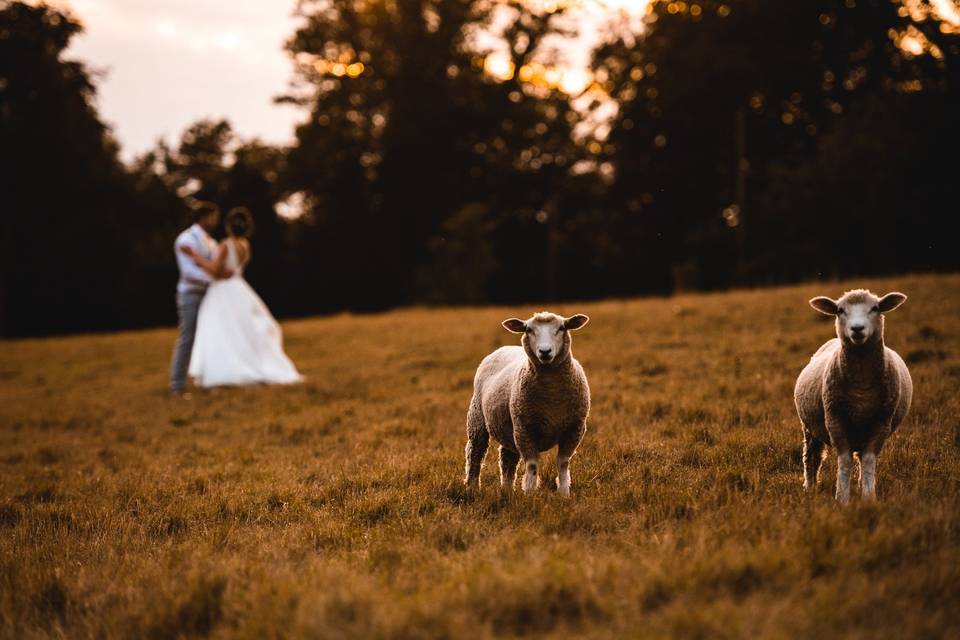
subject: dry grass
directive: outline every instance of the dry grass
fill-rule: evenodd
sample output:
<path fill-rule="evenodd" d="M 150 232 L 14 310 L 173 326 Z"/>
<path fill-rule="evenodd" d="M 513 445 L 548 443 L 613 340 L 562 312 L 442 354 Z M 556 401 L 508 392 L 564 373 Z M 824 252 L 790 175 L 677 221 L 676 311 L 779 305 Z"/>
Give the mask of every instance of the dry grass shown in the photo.
<path fill-rule="evenodd" d="M 825 465 L 825 486 L 813 497 L 801 492 L 800 433 L 790 397 L 796 374 L 833 328 L 804 303 L 814 293 L 837 294 L 852 283 L 579 305 L 556 309 L 592 315 L 573 345 L 590 378 L 595 401 L 589 431 L 573 464 L 573 498 L 565 501 L 552 491 L 504 500 L 497 496 L 495 450 L 488 455 L 479 496 L 461 489 L 465 415 L 474 367 L 491 348 L 516 340 L 498 326 L 501 319 L 533 309 L 418 310 L 294 322 L 285 327 L 288 350 L 310 381 L 299 387 L 230 389 L 199 393 L 189 402 L 170 399 L 163 390 L 173 334 L 170 330 L 2 343 L 0 378 L 0 635 L 5 637 L 476 638 L 572 634 L 593 637 L 956 637 L 960 632 L 960 398 L 960 276 L 870 280 L 874 290 L 902 289 L 912 297 L 888 321 L 888 343 L 909 360 L 916 385 L 915 409 L 879 459 L 879 503 L 836 507 L 830 495 L 835 463 Z"/>

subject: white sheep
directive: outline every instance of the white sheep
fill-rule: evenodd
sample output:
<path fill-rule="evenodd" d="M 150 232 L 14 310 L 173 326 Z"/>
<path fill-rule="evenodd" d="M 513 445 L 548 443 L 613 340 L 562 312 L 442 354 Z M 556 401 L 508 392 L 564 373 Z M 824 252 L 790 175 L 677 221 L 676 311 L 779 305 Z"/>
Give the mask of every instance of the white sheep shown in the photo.
<path fill-rule="evenodd" d="M 590 406 L 590 393 L 586 376 L 580 364 L 571 354 L 571 332 L 584 326 L 590 319 L 584 315 L 575 315 L 568 318 L 542 311 L 525 321 L 513 317 L 501 323 L 509 331 L 522 334 L 522 346 L 501 347 L 483 359 L 475 375 L 474 390 L 467 416 L 466 485 L 478 487 L 480 471 L 491 435 L 500 445 L 499 454 L 502 490 L 512 491 L 518 463 L 521 457 L 526 465 L 522 488 L 527 494 L 537 488 L 539 455 L 557 445 L 557 489 L 563 495 L 568 497 L 570 490 L 569 463 L 584 435 Z"/>
<path fill-rule="evenodd" d="M 907 298 L 903 293 L 893 292 L 879 298 L 867 290 L 860 289 L 846 292 L 838 301 L 823 296 L 810 299 L 810 305 L 822 313 L 835 316 L 838 337 L 826 342 L 814 355 L 798 377 L 794 397 L 803 432 L 804 487 L 811 490 L 816 484 L 826 444 L 836 448 L 838 460 L 836 499 L 843 504 L 849 500 L 852 457 L 856 453 L 859 460 L 861 493 L 867 500 L 876 498 L 876 458 L 885 442 L 907 415 L 912 397 L 912 381 L 907 366 L 899 355 L 884 344 L 884 314 L 898 308 Z"/>

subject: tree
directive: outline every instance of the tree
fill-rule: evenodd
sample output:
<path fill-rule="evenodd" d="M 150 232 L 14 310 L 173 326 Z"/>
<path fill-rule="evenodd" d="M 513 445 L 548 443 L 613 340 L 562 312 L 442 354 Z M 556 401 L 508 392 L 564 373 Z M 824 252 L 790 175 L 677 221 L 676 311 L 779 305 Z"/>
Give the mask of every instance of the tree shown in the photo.
<path fill-rule="evenodd" d="M 851 274 L 875 269 L 866 244 L 839 261 L 830 242 L 819 242 L 827 229 L 862 216 L 839 204 L 867 196 L 880 161 L 884 166 L 881 173 L 894 174 L 905 164 L 901 155 L 875 148 L 843 166 L 838 182 L 846 183 L 847 197 L 828 197 L 822 173 L 800 167 L 829 150 L 842 151 L 831 143 L 835 131 L 843 131 L 844 146 L 857 145 L 867 151 L 871 141 L 897 130 L 888 140 L 907 139 L 918 130 L 913 121 L 868 115 L 867 104 L 883 106 L 886 94 L 896 100 L 902 87 L 926 83 L 931 89 L 949 80 L 943 64 L 930 57 L 906 54 L 897 41 L 914 26 L 909 10 L 885 0 L 787 2 L 730 1 L 656 3 L 648 16 L 648 32 L 634 43 L 618 41 L 597 52 L 596 69 L 609 78 L 609 91 L 621 104 L 610 138 L 617 175 L 609 194 L 608 208 L 635 214 L 623 219 L 624 237 L 632 237 L 656 262 L 640 271 L 648 276 L 638 290 L 665 290 L 671 280 L 712 288 L 746 280 L 760 282 L 826 273 Z M 738 113 L 744 124 L 749 175 L 744 210 L 733 209 L 738 161 L 735 155 Z M 879 201 L 869 215 L 885 241 L 893 242 L 896 204 Z M 737 273 L 736 235 L 745 236 L 747 260 L 744 273 Z M 818 244 L 825 249 L 815 257 L 807 251 Z M 904 268 L 917 263 L 913 258 L 901 261 Z"/>
<path fill-rule="evenodd" d="M 62 59 L 62 53 L 81 28 L 70 16 L 44 5 L 34 7 L 17 1 L 0 6 L 0 128 L 0 169 L 3 209 L 2 285 L 0 289 L 0 319 L 4 335 L 38 334 L 53 331 L 94 329 L 125 324 L 133 317 L 127 301 L 116 293 L 125 291 L 125 266 L 132 261 L 127 241 L 134 201 L 126 172 L 117 159 L 117 146 L 93 107 L 95 88 L 83 63 Z"/>
<path fill-rule="evenodd" d="M 512 288 L 529 273 L 541 272 L 546 242 L 530 243 L 530 236 L 543 236 L 534 218 L 550 199 L 559 197 L 575 152 L 571 149 L 569 107 L 566 97 L 524 81 L 518 71 L 534 56 L 536 44 L 551 30 L 550 15 L 533 13 L 524 3 L 510 3 L 512 23 L 505 34 L 512 58 L 508 72 L 496 80 L 483 72 L 484 54 L 470 42 L 470 35 L 488 24 L 497 5 L 491 2 L 411 0 L 377 3 L 354 0 L 302 3 L 303 25 L 287 45 L 298 66 L 301 97 L 287 96 L 309 107 L 311 118 L 297 131 L 297 142 L 288 159 L 285 188 L 313 193 L 315 206 L 303 226 L 311 242 L 313 259 L 306 275 L 315 291 L 334 305 L 362 308 L 385 307 L 416 299 L 416 289 L 448 292 L 456 286 L 445 267 L 450 254 L 437 248 L 460 233 L 459 221 L 492 235 L 498 255 L 486 258 L 489 268 L 457 271 L 480 279 L 463 287 L 476 295 L 508 277 Z"/>
<path fill-rule="evenodd" d="M 247 207 L 252 213 L 255 222 L 254 257 L 245 275 L 270 306 L 279 313 L 298 310 L 291 283 L 297 278 L 288 238 L 288 225 L 278 217 L 275 207 L 281 195 L 277 183 L 278 177 L 285 163 L 285 150 L 255 140 L 243 140 L 235 133 L 227 120 L 200 120 L 186 128 L 174 150 L 161 142 L 141 160 L 146 175 L 155 175 L 169 194 L 177 194 L 180 209 L 184 208 L 184 202 L 207 201 L 217 204 L 225 216 L 233 207 Z M 182 216 L 181 227 L 189 218 Z"/>

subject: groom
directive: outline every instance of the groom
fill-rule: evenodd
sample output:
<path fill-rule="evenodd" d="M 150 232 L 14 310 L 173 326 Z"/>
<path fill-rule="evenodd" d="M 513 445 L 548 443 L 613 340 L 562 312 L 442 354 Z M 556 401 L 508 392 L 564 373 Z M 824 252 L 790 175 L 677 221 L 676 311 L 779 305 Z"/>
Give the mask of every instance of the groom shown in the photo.
<path fill-rule="evenodd" d="M 176 395 L 183 395 L 186 386 L 189 363 L 196 329 L 199 307 L 208 286 L 214 279 L 181 249 L 189 246 L 195 254 L 209 260 L 213 259 L 218 243 L 209 235 L 216 230 L 220 219 L 220 212 L 216 205 L 211 203 L 201 203 L 194 208 L 194 224 L 179 234 L 174 244 L 174 250 L 180 275 L 177 287 L 176 298 L 179 322 L 179 334 L 172 358 L 170 386 L 171 392 Z"/>

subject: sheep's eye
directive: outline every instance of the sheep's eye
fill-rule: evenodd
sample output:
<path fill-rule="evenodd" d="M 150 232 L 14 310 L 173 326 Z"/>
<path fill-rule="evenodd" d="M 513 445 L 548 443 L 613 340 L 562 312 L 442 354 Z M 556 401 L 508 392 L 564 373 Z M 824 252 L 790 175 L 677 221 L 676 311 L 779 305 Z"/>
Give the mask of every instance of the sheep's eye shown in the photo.
<path fill-rule="evenodd" d="M 878 305 L 874 305 L 871 310 L 871 312 L 876 313 L 879 311 L 879 307 Z"/>
<path fill-rule="evenodd" d="M 837 313 L 837 315 L 845 315 L 845 310 L 842 308 L 838 308 Z"/>

